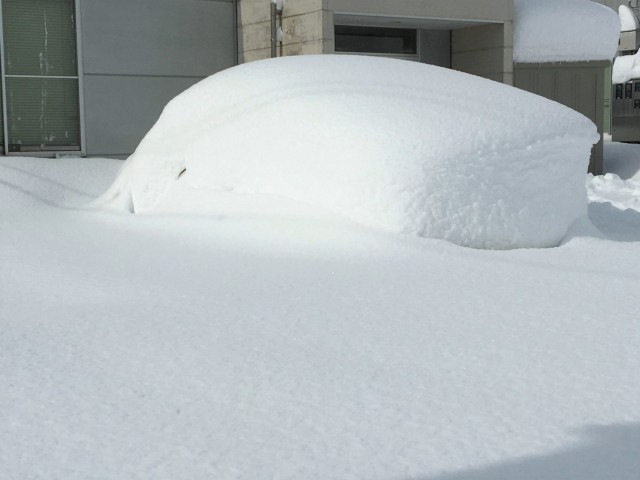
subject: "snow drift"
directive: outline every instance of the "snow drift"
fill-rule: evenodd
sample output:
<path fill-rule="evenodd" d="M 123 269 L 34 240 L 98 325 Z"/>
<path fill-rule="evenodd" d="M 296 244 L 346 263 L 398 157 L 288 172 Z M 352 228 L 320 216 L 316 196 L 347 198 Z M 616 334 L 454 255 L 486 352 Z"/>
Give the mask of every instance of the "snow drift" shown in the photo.
<path fill-rule="evenodd" d="M 461 245 L 482 248 L 540 247 L 558 245 L 573 222 L 586 212 L 585 176 L 591 145 L 599 139 L 595 126 L 587 118 L 561 105 L 499 83 L 437 67 L 397 60 L 349 56 L 305 56 L 280 58 L 243 65 L 221 72 L 199 83 L 169 103 L 160 118 L 124 166 L 116 182 L 101 200 L 111 206 L 126 206 L 136 212 L 157 211 L 170 190 L 186 195 L 195 188 L 212 192 L 206 199 L 215 204 L 216 192 L 276 195 L 334 212 L 364 225 L 428 237 L 447 239 Z"/>
<path fill-rule="evenodd" d="M 581 61 L 598 60 L 611 60 L 615 55 L 618 43 L 620 30 L 620 20 L 615 11 L 602 5 L 586 0 L 514 0 L 514 61 L 524 63 Z"/>

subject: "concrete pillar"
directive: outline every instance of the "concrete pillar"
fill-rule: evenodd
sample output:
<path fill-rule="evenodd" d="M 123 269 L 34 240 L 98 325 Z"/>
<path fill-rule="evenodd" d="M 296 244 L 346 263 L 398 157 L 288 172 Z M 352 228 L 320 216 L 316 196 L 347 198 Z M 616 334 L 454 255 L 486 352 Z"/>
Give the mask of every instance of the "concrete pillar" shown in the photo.
<path fill-rule="evenodd" d="M 331 13 L 325 7 L 326 0 L 284 0 L 283 17 L 282 25 L 284 34 L 282 49 L 282 55 L 319 54 L 333 52 L 333 23 Z M 270 11 L 270 0 L 238 0 L 238 45 L 239 63 L 268 58 L 271 56 Z"/>
<path fill-rule="evenodd" d="M 452 38 L 451 61 L 453 69 L 483 77 L 511 85 L 513 84 L 513 45 L 512 22 L 507 22 L 503 24 L 493 24 L 459 29 L 452 31 Z"/>

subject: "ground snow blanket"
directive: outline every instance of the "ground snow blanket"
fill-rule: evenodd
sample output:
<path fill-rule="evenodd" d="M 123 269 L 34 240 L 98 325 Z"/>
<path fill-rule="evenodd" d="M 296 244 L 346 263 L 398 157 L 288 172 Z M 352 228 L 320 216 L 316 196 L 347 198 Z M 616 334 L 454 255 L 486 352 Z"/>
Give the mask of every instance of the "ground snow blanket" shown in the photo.
<path fill-rule="evenodd" d="M 620 33 L 620 19 L 612 9 L 588 0 L 514 0 L 514 61 L 525 63 L 603 60 L 611 60 L 615 55 Z"/>
<path fill-rule="evenodd" d="M 640 212 L 619 210 L 609 204 L 590 204 L 589 215 L 604 231 L 580 230 L 559 248 L 492 251 L 461 248 L 444 241 L 413 238 L 323 221 L 291 221 L 271 216 L 132 215 L 52 206 L 88 200 L 106 188 L 121 162 L 92 159 L 28 159 L 17 157 L 0 160 L 0 480 L 638 480 L 640 465 L 640 317 L 637 310 L 640 279 Z M 616 174 L 626 178 L 639 168 L 640 147 L 625 144 Z M 610 145 L 605 143 L 605 164 L 610 165 Z"/>
<path fill-rule="evenodd" d="M 583 116 L 556 103 L 498 83 L 438 67 L 397 60 L 349 56 L 308 56 L 262 61 L 233 68 L 206 79 L 174 99 L 124 167 L 122 174 L 105 199 L 120 204 L 132 205 L 136 213 L 159 209 L 159 203 L 175 185 L 216 191 L 280 196 L 333 212 L 361 224 L 393 231 L 444 239 L 466 246 L 485 248 L 535 247 L 557 245 L 575 220 L 587 209 L 584 176 L 592 144 L 599 139 L 594 125 Z"/>

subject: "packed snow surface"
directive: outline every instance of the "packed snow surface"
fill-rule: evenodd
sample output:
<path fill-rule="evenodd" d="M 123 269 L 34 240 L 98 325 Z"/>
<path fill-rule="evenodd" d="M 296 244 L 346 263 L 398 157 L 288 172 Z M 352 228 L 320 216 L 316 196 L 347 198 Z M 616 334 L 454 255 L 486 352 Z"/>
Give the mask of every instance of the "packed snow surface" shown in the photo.
<path fill-rule="evenodd" d="M 621 24 L 621 32 L 633 31 L 640 28 L 638 18 L 635 13 L 630 7 L 625 5 L 620 5 L 618 11 Z"/>
<path fill-rule="evenodd" d="M 229 193 L 269 195 L 291 199 L 340 215 L 363 225 L 428 237 L 443 238 L 462 245 L 483 248 L 501 248 L 555 246 L 562 240 L 571 225 L 586 209 L 584 177 L 592 144 L 599 139 L 594 125 L 583 116 L 556 103 L 498 83 L 446 69 L 412 62 L 368 57 L 324 55 L 280 58 L 238 66 L 202 81 L 170 102 L 157 122 L 128 162 L 105 200 L 112 205 L 131 207 L 137 212 L 173 210 L 198 188 L 222 193 L 226 202 Z M 207 204 L 215 206 L 216 197 L 210 197 Z"/>
<path fill-rule="evenodd" d="M 581 61 L 598 60 L 611 60 L 616 54 L 620 31 L 620 19 L 614 10 L 589 0 L 514 0 L 514 61 L 524 63 Z"/>
<path fill-rule="evenodd" d="M 46 159 L 0 158 L 0 477 L 4 480 L 209 480 L 213 479 L 512 480 L 637 480 L 640 469 L 640 320 L 637 301 L 640 282 L 640 212 L 592 202 L 588 213 L 603 231 L 582 224 L 558 249 L 492 251 L 465 249 L 443 241 L 394 235 L 327 218 L 298 217 L 284 204 L 261 213 L 231 202 L 216 215 L 196 216 L 161 214 L 139 216 L 69 208 L 96 196 L 115 176 L 121 162 L 101 159 Z M 618 161 L 630 173 L 632 163 Z"/>

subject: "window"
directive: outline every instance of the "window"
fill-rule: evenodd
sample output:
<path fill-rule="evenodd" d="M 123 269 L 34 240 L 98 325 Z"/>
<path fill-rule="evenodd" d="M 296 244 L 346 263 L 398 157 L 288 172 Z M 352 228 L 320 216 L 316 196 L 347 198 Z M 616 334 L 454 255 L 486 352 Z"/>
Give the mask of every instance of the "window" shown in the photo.
<path fill-rule="evenodd" d="M 5 104 L 2 109 L 2 118 L 4 125 L 3 144 L 7 153 L 47 151 L 80 151 L 79 84 L 75 0 L 0 0 L 2 12 L 2 80 Z"/>
<path fill-rule="evenodd" d="M 390 28 L 335 25 L 335 51 L 343 53 L 356 53 L 394 55 L 400 56 L 409 55 L 417 55 L 417 30 L 413 29 Z"/>

